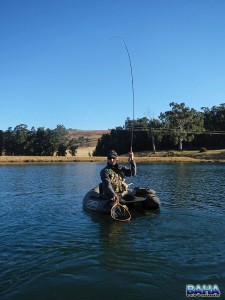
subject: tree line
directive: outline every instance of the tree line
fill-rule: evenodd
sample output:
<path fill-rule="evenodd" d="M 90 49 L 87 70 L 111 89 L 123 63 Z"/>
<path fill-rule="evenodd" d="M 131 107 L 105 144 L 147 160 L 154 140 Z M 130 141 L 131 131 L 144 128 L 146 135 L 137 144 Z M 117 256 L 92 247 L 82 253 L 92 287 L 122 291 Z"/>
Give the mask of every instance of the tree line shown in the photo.
<path fill-rule="evenodd" d="M 120 154 L 127 153 L 130 149 L 132 143 L 132 150 L 137 152 L 142 151 L 170 150 L 175 149 L 198 149 L 202 148 L 209 149 L 221 149 L 225 148 L 225 103 L 223 103 L 218 106 L 213 106 L 212 108 L 202 107 L 200 111 L 190 108 L 184 103 L 171 102 L 169 105 L 171 109 L 165 112 L 160 114 L 159 118 L 149 118 L 145 117 L 134 120 L 129 119 L 125 120 L 125 125 L 113 129 L 110 134 L 105 134 L 99 139 L 93 155 L 98 156 L 105 156 L 110 149 L 115 149 Z"/>
<path fill-rule="evenodd" d="M 170 110 L 160 114 L 159 118 L 150 118 L 144 117 L 133 120 L 126 118 L 124 125 L 111 130 L 110 134 L 103 134 L 98 141 L 93 156 L 106 156 L 109 149 L 115 149 L 120 155 L 130 151 L 132 141 L 132 150 L 137 152 L 142 151 L 170 150 L 175 149 L 199 149 L 203 147 L 210 149 L 221 149 L 225 148 L 225 103 L 210 108 L 204 107 L 199 111 L 189 107 L 184 103 L 170 102 Z M 40 127 L 36 129 L 33 126 L 30 131 L 26 124 L 19 124 L 14 129 L 10 127 L 5 131 L 0 130 L 0 155 L 16 155 L 51 156 L 55 155 L 64 156 L 69 152 L 73 156 L 75 156 L 79 145 L 85 143 L 85 139 L 80 137 L 78 139 L 69 137 L 68 131 L 63 125 L 59 125 L 53 130 Z"/>
<path fill-rule="evenodd" d="M 33 126 L 30 131 L 27 125 L 23 124 L 19 124 L 14 129 L 10 127 L 5 131 L 0 130 L 0 155 L 7 155 L 12 156 L 16 155 L 39 156 L 54 156 L 52 155 L 65 156 L 68 150 L 72 156 L 76 155 L 77 147 L 78 149 L 79 140 L 69 137 L 67 129 L 63 125 L 59 125 L 53 130 L 42 127 L 35 129 Z"/>

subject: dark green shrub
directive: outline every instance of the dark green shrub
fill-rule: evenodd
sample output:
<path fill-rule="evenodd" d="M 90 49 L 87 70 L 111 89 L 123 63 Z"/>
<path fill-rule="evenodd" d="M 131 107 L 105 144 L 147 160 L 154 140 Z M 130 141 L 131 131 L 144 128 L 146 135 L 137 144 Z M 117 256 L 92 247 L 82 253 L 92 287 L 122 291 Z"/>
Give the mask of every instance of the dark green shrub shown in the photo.
<path fill-rule="evenodd" d="M 204 153 L 202 152 L 207 152 L 207 149 L 205 147 L 201 147 L 199 152 Z"/>

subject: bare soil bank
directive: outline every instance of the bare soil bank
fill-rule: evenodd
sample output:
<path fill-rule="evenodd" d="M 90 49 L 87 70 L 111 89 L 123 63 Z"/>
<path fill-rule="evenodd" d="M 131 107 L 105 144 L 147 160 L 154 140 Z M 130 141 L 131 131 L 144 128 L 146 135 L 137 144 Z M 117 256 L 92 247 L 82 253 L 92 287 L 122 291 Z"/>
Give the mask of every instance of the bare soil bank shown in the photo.
<path fill-rule="evenodd" d="M 225 149 L 221 150 L 212 150 L 202 153 L 198 151 L 186 151 L 178 152 L 174 151 L 162 152 L 158 152 L 154 154 L 150 152 L 135 153 L 135 159 L 137 163 L 142 163 L 165 162 L 225 162 Z M 77 162 L 105 162 L 107 157 L 89 157 L 90 148 L 84 149 L 77 156 L 73 157 L 69 156 L 65 157 L 55 156 L 0 156 L 0 165 L 13 164 L 36 163 L 44 163 Z M 120 156 L 119 159 L 120 162 L 127 162 L 127 156 Z"/>

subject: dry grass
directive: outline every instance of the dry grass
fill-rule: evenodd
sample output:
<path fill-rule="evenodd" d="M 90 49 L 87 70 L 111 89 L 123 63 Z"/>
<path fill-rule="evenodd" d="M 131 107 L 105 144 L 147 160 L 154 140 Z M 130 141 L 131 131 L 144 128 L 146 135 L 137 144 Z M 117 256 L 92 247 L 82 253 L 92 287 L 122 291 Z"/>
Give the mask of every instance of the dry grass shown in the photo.
<path fill-rule="evenodd" d="M 154 154 L 150 152 L 135 153 L 135 159 L 137 163 L 165 162 L 225 162 L 225 149 L 221 150 L 212 150 L 202 153 L 198 151 L 184 151 L 180 152 L 176 151 L 162 152 L 158 152 Z M 74 162 L 105 162 L 107 157 L 89 157 L 89 152 L 93 151 L 94 147 L 80 147 L 78 152 L 76 156 L 74 157 L 69 156 L 65 157 L 55 156 L 0 156 L 0 165 L 11 164 L 37 163 L 41 163 Z M 127 162 L 127 156 L 120 156 L 119 159 L 120 162 Z"/>
<path fill-rule="evenodd" d="M 77 151 L 76 157 L 89 157 L 89 154 L 92 154 L 95 149 L 95 147 L 91 146 L 89 147 L 79 147 Z"/>
<path fill-rule="evenodd" d="M 67 157 L 59 156 L 0 156 L 0 165 L 9 164 L 14 164 L 33 163 L 47 163 L 70 162 L 81 162 L 99 161 L 103 161 L 106 159 L 104 158 L 96 158 L 94 157 L 90 158 L 86 156 L 87 157 L 79 157 L 65 156 Z"/>
<path fill-rule="evenodd" d="M 101 138 L 103 134 L 110 133 L 110 130 L 78 130 L 70 129 L 68 130 L 69 136 L 70 138 L 74 138 L 78 139 L 83 137 L 84 139 L 88 139 L 88 142 L 85 142 L 85 147 L 95 147 L 99 138 Z"/>

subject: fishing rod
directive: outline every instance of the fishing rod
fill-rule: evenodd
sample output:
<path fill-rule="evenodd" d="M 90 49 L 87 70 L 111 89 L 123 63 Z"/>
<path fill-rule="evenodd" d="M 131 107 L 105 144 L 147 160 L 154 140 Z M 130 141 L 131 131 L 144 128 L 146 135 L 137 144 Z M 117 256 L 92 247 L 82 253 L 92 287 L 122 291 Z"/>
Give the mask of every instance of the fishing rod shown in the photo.
<path fill-rule="evenodd" d="M 132 93 L 132 111 L 133 109 L 132 123 L 131 140 L 131 145 L 130 150 L 132 153 L 133 144 L 134 128 L 134 97 L 135 99 L 134 94 L 134 86 L 133 71 L 131 59 L 129 51 L 127 45 L 122 37 L 118 36 L 113 36 L 113 38 L 117 38 L 121 40 L 125 47 L 127 55 L 129 60 L 130 70 L 131 77 Z"/>

